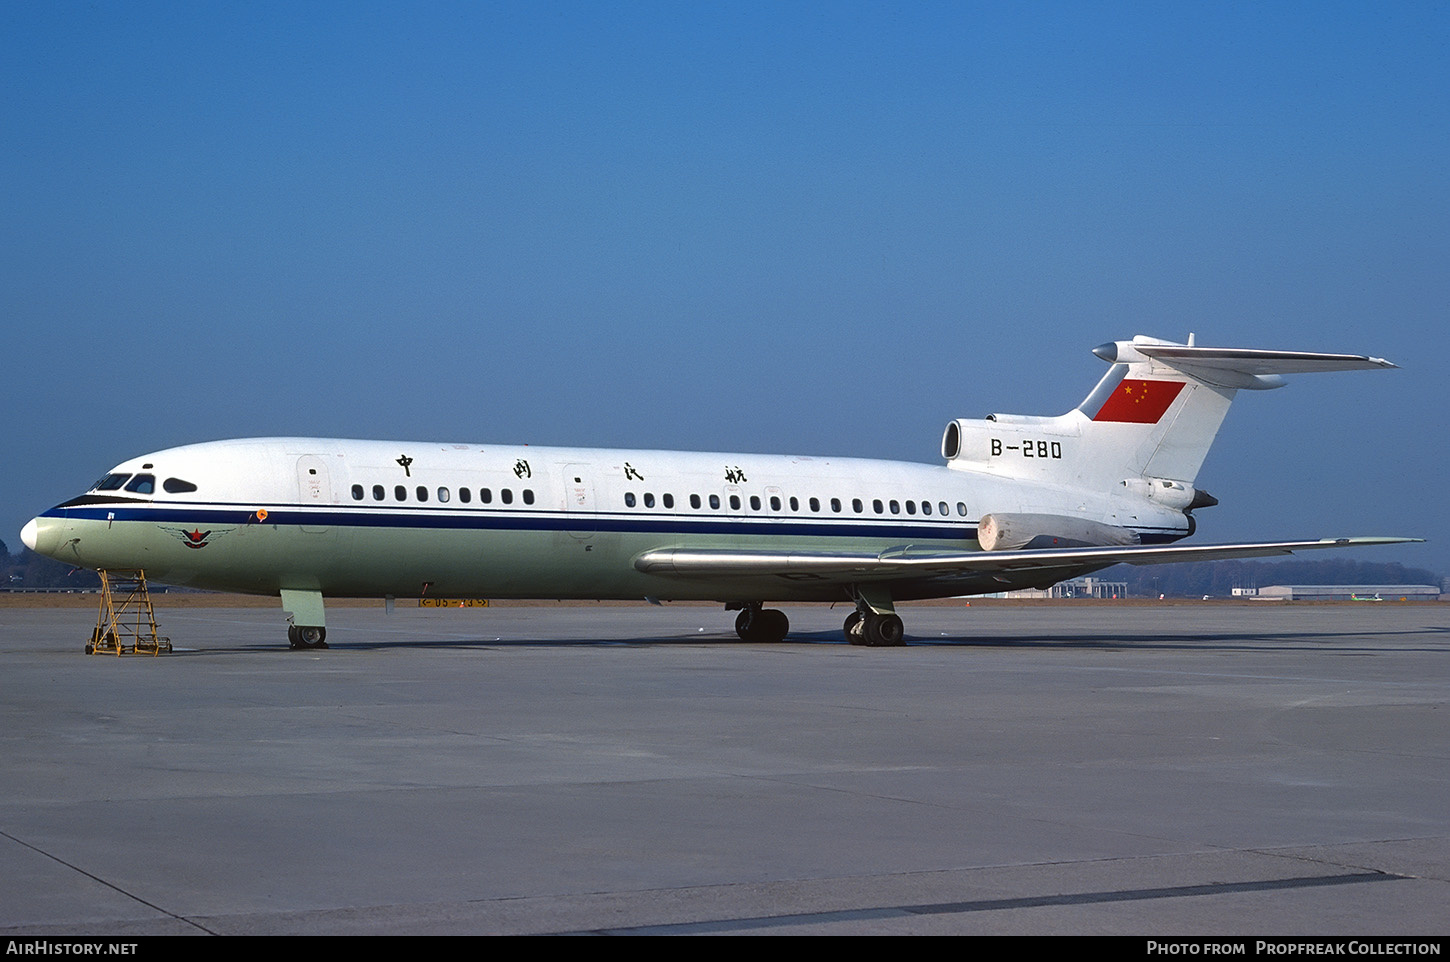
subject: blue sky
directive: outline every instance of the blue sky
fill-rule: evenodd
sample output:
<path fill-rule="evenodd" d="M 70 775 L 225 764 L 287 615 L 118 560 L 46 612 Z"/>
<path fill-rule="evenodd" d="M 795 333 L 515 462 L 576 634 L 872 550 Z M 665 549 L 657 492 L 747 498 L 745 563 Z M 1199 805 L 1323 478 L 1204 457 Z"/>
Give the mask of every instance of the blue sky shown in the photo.
<path fill-rule="evenodd" d="M 13 550 L 25 519 L 82 489 L 116 461 L 154 449 L 222 437 L 285 434 L 840 454 L 935 461 L 944 422 L 998 411 L 1055 415 L 1079 402 L 1104 370 L 1089 348 L 1137 333 L 1222 345 L 1374 353 L 1404 370 L 1294 378 L 1284 391 L 1240 396 L 1198 481 L 1223 503 L 1201 514 L 1199 541 L 1387 533 L 1431 537 L 1433 544 L 1361 555 L 1450 571 L 1444 439 L 1450 202 L 1450 10 L 1442 3 L 117 3 L 19 2 L 0 5 L 0 295 L 8 420 L 0 535 Z"/>

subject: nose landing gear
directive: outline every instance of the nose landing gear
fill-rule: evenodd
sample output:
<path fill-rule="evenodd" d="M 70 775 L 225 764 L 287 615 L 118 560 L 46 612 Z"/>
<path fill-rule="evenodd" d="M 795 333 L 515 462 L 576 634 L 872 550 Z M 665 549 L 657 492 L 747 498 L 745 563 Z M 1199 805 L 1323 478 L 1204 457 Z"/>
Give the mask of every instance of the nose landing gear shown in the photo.
<path fill-rule="evenodd" d="M 283 609 L 290 613 L 288 633 L 289 648 L 293 650 L 326 649 L 325 608 L 323 597 L 320 591 L 313 589 L 292 589 L 282 588 L 280 592 Z"/>
<path fill-rule="evenodd" d="M 290 625 L 288 629 L 289 648 L 294 650 L 303 649 L 325 649 L 329 647 L 325 642 L 326 631 L 324 627 Z"/>

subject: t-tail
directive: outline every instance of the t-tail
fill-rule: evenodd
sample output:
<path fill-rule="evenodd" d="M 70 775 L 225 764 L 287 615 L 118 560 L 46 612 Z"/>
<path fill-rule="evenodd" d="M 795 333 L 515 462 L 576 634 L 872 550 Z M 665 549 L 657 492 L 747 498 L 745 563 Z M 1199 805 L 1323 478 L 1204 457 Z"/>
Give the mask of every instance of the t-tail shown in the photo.
<path fill-rule="evenodd" d="M 1237 391 L 1281 388 L 1284 374 L 1391 368 L 1397 367 L 1384 359 L 1355 355 L 1196 346 L 1192 334 L 1186 345 L 1139 335 L 1128 341 L 1109 342 L 1092 351 L 1113 366 L 1077 408 L 1057 418 L 994 414 L 982 420 L 953 420 L 943 436 L 943 454 L 953 468 L 1031 482 L 1046 487 L 1085 493 L 1083 514 L 1110 524 L 1126 523 L 1120 511 L 1094 511 L 1088 504 L 1102 497 L 1150 506 L 1149 514 L 1185 518 L 1192 533 L 1191 510 L 1217 503 L 1215 499 L 1194 487 L 1198 472 Z"/>

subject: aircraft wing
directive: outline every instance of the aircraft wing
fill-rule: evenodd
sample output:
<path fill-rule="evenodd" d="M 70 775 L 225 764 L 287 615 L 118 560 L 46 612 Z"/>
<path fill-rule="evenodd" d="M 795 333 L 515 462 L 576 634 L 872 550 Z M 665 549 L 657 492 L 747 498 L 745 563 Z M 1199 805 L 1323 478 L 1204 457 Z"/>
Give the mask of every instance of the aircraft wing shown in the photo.
<path fill-rule="evenodd" d="M 782 578 L 857 584 L 909 579 L 949 580 L 956 578 L 999 574 L 1017 579 L 1040 574 L 1047 583 L 1072 576 L 1073 572 L 1121 563 L 1143 565 L 1284 555 L 1307 550 L 1418 542 L 1424 539 L 1377 537 L 1185 546 L 1126 546 L 1007 551 L 943 552 L 904 546 L 875 553 L 841 553 L 818 551 L 778 551 L 737 549 L 663 548 L 641 553 L 634 561 L 635 568 L 645 573 L 684 577 L 777 576 Z"/>

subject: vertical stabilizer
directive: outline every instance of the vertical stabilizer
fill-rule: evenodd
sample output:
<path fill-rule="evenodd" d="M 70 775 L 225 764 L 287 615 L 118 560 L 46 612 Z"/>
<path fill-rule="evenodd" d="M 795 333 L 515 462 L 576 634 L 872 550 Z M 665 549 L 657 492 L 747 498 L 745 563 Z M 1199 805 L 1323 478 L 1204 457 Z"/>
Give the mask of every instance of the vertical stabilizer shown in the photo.
<path fill-rule="evenodd" d="M 1092 352 L 1113 365 L 1079 407 L 1057 418 L 994 414 L 983 420 L 956 420 L 947 425 L 942 452 L 952 467 L 1005 477 L 1100 492 L 1145 486 L 1152 499 L 1184 510 L 1200 500 L 1192 485 L 1237 391 L 1273 389 L 1284 385 L 1282 374 L 1393 368 L 1390 362 L 1368 356 L 1205 347 L 1140 336 L 1099 346 Z"/>
<path fill-rule="evenodd" d="M 1382 359 L 1353 355 L 1200 347 L 1191 342 L 1185 345 L 1137 335 L 1133 340 L 1113 342 L 1094 349 L 1094 353 L 1114 366 L 1076 411 L 1088 422 L 1083 425 L 1083 438 L 1092 457 L 1101 457 L 1125 477 L 1140 476 L 1192 484 L 1238 390 L 1265 390 L 1284 386 L 1282 374 L 1387 368 L 1396 366 Z"/>

